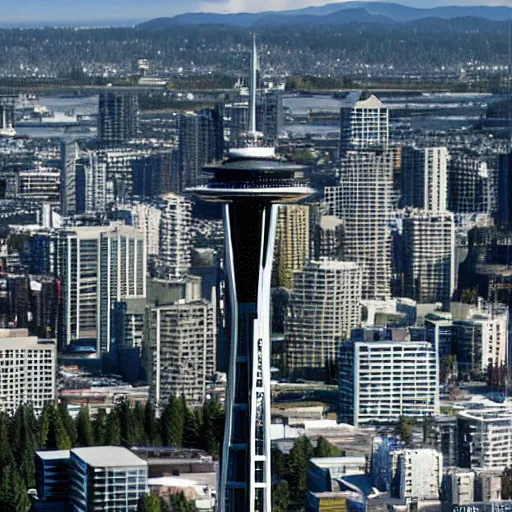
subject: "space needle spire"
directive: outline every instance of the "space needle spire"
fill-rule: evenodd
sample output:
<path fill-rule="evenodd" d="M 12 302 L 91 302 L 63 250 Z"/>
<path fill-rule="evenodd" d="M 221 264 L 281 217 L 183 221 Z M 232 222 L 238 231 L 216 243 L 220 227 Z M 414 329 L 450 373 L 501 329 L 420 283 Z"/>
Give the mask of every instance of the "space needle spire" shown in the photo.
<path fill-rule="evenodd" d="M 250 113 L 246 147 L 230 149 L 228 158 L 221 163 L 213 164 L 204 169 L 213 175 L 207 184 L 190 189 L 195 196 L 203 200 L 222 203 L 225 235 L 225 258 L 227 285 L 229 358 L 225 405 L 226 415 L 224 442 L 221 454 L 217 500 L 219 512 L 271 512 L 271 387 L 270 361 L 271 357 L 271 273 L 279 204 L 292 203 L 307 197 L 313 193 L 305 178 L 305 167 L 297 165 L 277 156 L 274 147 L 265 147 L 257 143 L 262 136 L 256 130 L 257 55 L 255 37 L 253 36 L 250 89 Z"/>

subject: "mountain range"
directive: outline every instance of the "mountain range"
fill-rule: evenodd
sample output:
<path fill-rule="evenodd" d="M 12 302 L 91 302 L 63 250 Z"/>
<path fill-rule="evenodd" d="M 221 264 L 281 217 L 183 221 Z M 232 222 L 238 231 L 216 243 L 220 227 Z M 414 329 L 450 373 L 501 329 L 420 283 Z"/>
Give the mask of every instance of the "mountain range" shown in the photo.
<path fill-rule="evenodd" d="M 221 14 L 215 13 L 188 13 L 166 18 L 158 18 L 142 23 L 138 27 L 143 29 L 162 30 L 177 25 L 204 25 L 219 24 L 243 27 L 250 27 L 280 25 L 310 25 L 360 23 L 395 24 L 402 24 L 427 19 L 451 20 L 465 18 L 475 18 L 491 21 L 508 21 L 512 16 L 512 8 L 503 6 L 446 6 L 430 8 L 414 8 L 396 3 L 356 1 L 348 1 L 339 3 L 330 3 L 322 6 L 283 11 L 269 11 L 254 13 Z"/>

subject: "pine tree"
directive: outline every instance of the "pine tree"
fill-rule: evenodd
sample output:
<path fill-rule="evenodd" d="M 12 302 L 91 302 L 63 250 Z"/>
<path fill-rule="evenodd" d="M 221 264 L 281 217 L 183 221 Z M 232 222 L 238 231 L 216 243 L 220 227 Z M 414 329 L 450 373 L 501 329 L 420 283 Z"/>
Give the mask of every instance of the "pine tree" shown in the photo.
<path fill-rule="evenodd" d="M 149 399 L 146 403 L 144 410 L 144 424 L 145 444 L 152 446 L 156 446 L 161 443 L 160 438 L 158 426 L 158 422 L 156 418 L 156 411 L 153 405 Z"/>
<path fill-rule="evenodd" d="M 195 448 L 199 447 L 201 443 L 202 412 L 201 409 L 192 409 L 187 407 L 185 410 L 184 433 L 184 446 Z"/>
<path fill-rule="evenodd" d="M 120 403 L 116 410 L 118 415 L 121 428 L 121 444 L 126 447 L 136 446 L 141 438 L 143 429 L 143 424 L 140 424 L 139 414 L 135 414 L 134 410 L 127 401 Z"/>
<path fill-rule="evenodd" d="M 35 475 L 34 452 L 39 448 L 37 440 L 37 422 L 31 404 L 21 404 L 18 408 L 11 422 L 11 429 L 10 438 L 15 462 L 15 466 L 27 489 L 35 486 Z"/>
<path fill-rule="evenodd" d="M 105 442 L 107 435 L 107 413 L 105 409 L 99 409 L 92 423 L 93 433 L 96 446 L 104 446 L 108 444 Z"/>
<path fill-rule="evenodd" d="M 134 427 L 134 445 L 139 446 L 146 444 L 145 425 L 145 410 L 140 403 L 137 402 L 132 410 L 132 420 Z"/>
<path fill-rule="evenodd" d="M 90 416 L 89 409 L 87 406 L 81 408 L 76 419 L 77 442 L 79 446 L 83 447 L 87 447 L 94 446 L 94 442 L 93 431 Z"/>
<path fill-rule="evenodd" d="M 62 423 L 65 429 L 70 440 L 72 446 L 75 446 L 77 442 L 77 434 L 76 430 L 75 423 L 70 415 L 66 404 L 58 404 L 58 410 L 61 417 Z"/>
<path fill-rule="evenodd" d="M 30 506 L 30 502 L 24 482 L 14 465 L 8 465 L 0 469 L 1 473 L 0 494 L 0 510 L 3 512 L 25 512 L 29 510 Z"/>
<path fill-rule="evenodd" d="M 160 421 L 160 433 L 164 446 L 169 446 L 180 447 L 183 445 L 184 427 L 185 418 L 182 401 L 178 398 L 172 396 L 164 409 Z"/>
<path fill-rule="evenodd" d="M 272 491 L 272 512 L 287 512 L 289 504 L 290 494 L 289 485 L 287 481 L 283 480 L 282 479 Z"/>
<path fill-rule="evenodd" d="M 0 416 L 0 468 L 3 468 L 14 463 L 14 457 L 12 451 L 11 443 L 9 437 L 9 421 L 8 416 L 2 413 Z"/>
<path fill-rule="evenodd" d="M 343 450 L 339 449 L 328 441 L 323 437 L 318 437 L 317 444 L 314 450 L 314 457 L 336 457 L 343 456 L 344 454 Z"/>
<path fill-rule="evenodd" d="M 304 436 L 302 436 L 296 439 L 289 455 L 289 470 L 288 481 L 290 485 L 290 495 L 302 503 L 305 498 L 307 487 L 307 470 L 309 461 L 314 453 L 313 447 L 309 439 Z"/>
<path fill-rule="evenodd" d="M 121 446 L 121 427 L 119 417 L 117 410 L 112 410 L 109 414 L 106 420 L 106 432 L 105 437 L 103 441 L 105 446 Z"/>
<path fill-rule="evenodd" d="M 52 404 L 49 410 L 49 428 L 47 436 L 45 448 L 52 450 L 68 450 L 72 448 L 72 444 L 62 421 L 62 418 L 56 406 Z"/>
<path fill-rule="evenodd" d="M 203 420 L 202 437 L 203 443 L 202 448 L 204 449 L 215 457 L 218 457 L 223 438 L 224 428 L 225 414 L 218 400 L 212 400 L 205 403 L 203 407 Z"/>
<path fill-rule="evenodd" d="M 38 421 L 38 446 L 43 449 L 47 448 L 46 447 L 48 434 L 50 429 L 50 423 L 51 419 L 50 417 L 51 413 L 51 409 L 53 406 L 51 402 L 47 402 L 44 406 Z"/>
<path fill-rule="evenodd" d="M 175 512 L 197 512 L 197 507 L 193 501 L 188 501 L 182 492 L 179 493 L 175 494 L 169 496 L 170 511 Z"/>
<path fill-rule="evenodd" d="M 139 500 L 137 508 L 137 512 L 160 512 L 160 499 L 157 495 L 153 494 L 143 495 Z"/>

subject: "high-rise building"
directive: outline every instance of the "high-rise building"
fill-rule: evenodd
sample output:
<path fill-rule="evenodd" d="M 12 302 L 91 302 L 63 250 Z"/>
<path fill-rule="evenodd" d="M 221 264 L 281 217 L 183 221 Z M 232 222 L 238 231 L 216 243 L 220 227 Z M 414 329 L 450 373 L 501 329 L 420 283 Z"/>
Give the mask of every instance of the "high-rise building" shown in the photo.
<path fill-rule="evenodd" d="M 150 386 L 150 398 L 157 407 L 163 407 L 172 396 L 184 396 L 189 404 L 199 406 L 206 400 L 207 388 L 207 381 L 216 371 L 215 351 L 216 344 L 215 309 L 213 305 L 204 300 L 191 301 L 183 300 L 171 305 L 155 307 L 148 310 L 148 358 L 146 371 Z"/>
<path fill-rule="evenodd" d="M 341 345 L 339 362 L 340 380 L 340 394 L 339 421 L 359 426 L 381 422 L 386 423 L 397 422 L 401 416 L 420 418 L 439 414 L 438 363 L 435 347 L 426 341 L 411 341 L 409 332 L 405 328 L 389 329 L 374 326 L 374 328 L 354 329 L 350 341 Z"/>
<path fill-rule="evenodd" d="M 497 227 L 501 229 L 512 229 L 512 153 L 506 154 L 498 155 L 497 160 L 498 169 L 497 188 L 497 206 L 494 213 L 494 217 Z"/>
<path fill-rule="evenodd" d="M 427 303 L 442 302 L 447 308 L 455 288 L 455 237 L 454 218 L 452 212 L 439 212 L 409 209 L 404 212 L 403 221 L 403 254 L 397 256 L 403 259 L 403 288 L 401 296 L 408 297 L 420 303 Z"/>
<path fill-rule="evenodd" d="M 160 246 L 160 225 L 162 214 L 162 210 L 158 207 L 157 203 L 153 204 L 143 203 L 135 203 L 129 207 L 131 215 L 131 224 L 145 234 L 147 253 L 149 257 L 158 255 Z"/>
<path fill-rule="evenodd" d="M 199 184 L 201 172 L 205 164 L 222 158 L 222 149 L 217 148 L 221 139 L 218 132 L 221 130 L 221 125 L 218 120 L 221 114 L 214 116 L 212 111 L 200 111 L 196 113 L 186 113 L 179 118 L 178 125 L 180 178 L 176 184 L 175 192 L 180 193 L 186 188 Z"/>
<path fill-rule="evenodd" d="M 88 345 L 95 348 L 97 356 L 110 350 L 111 323 L 111 311 L 115 302 L 121 301 L 125 298 L 146 297 L 146 252 L 144 235 L 137 229 L 112 222 L 111 226 L 79 227 L 61 233 L 60 247 L 62 290 L 62 315 L 60 331 L 60 345 L 63 350 L 76 343 Z"/>
<path fill-rule="evenodd" d="M 76 167 L 78 154 L 78 148 L 75 142 L 63 142 L 61 144 L 61 155 L 60 204 L 60 211 L 62 216 L 74 215 L 77 211 L 77 184 Z"/>
<path fill-rule="evenodd" d="M 276 240 L 276 252 L 275 259 L 279 285 L 286 288 L 291 288 L 293 284 L 293 272 L 302 270 L 308 259 L 310 247 L 309 234 L 309 207 L 306 205 L 283 205 L 279 210 Z"/>
<path fill-rule="evenodd" d="M 192 206 L 190 202 L 182 196 L 171 194 L 167 194 L 163 198 L 162 214 L 160 220 L 160 230 L 159 261 L 162 273 L 168 276 L 175 277 L 180 277 L 184 275 L 189 271 L 191 263 L 191 224 L 192 220 L 191 216 Z"/>
<path fill-rule="evenodd" d="M 340 111 L 341 119 L 340 126 L 341 130 L 340 145 L 340 155 L 343 156 L 347 151 L 352 150 L 386 149 L 389 143 L 389 110 L 376 96 L 372 95 L 366 99 L 361 99 L 343 106 Z"/>
<path fill-rule="evenodd" d="M 455 213 L 488 213 L 488 169 L 484 160 L 478 156 L 465 152 L 458 152 L 450 155 L 448 163 L 448 209 Z"/>
<path fill-rule="evenodd" d="M 447 173 L 448 151 L 446 147 L 430 147 L 428 148 L 404 148 L 402 155 L 402 202 L 404 206 L 410 206 L 436 212 L 446 212 L 448 204 L 447 183 Z"/>
<path fill-rule="evenodd" d="M 325 188 L 325 198 L 331 214 L 344 221 L 344 255 L 346 260 L 360 263 L 363 267 L 363 299 L 385 299 L 390 297 L 391 269 L 391 233 L 389 227 L 393 205 L 393 162 L 394 156 L 392 151 L 349 151 L 341 161 L 340 168 L 340 185 Z"/>
<path fill-rule="evenodd" d="M 290 296 L 287 315 L 285 319 L 285 351 L 287 370 L 292 373 L 307 374 L 316 372 L 320 374 L 325 370 L 326 364 L 337 360 L 340 344 L 350 336 L 351 329 L 360 325 L 360 310 L 362 271 L 358 263 L 323 260 L 310 262 L 302 271 L 294 273 L 294 283 Z"/>
<path fill-rule="evenodd" d="M 228 285 L 230 357 L 226 398 L 226 424 L 220 471 L 218 499 L 220 512 L 270 512 L 272 507 L 271 492 L 270 381 L 271 340 L 270 335 L 270 292 L 274 239 L 277 224 L 278 210 L 276 204 L 294 202 L 308 196 L 313 192 L 304 181 L 304 168 L 276 157 L 274 148 L 264 147 L 258 143 L 264 136 L 256 131 L 256 109 L 257 55 L 254 41 L 251 68 L 249 119 L 249 129 L 246 135 L 248 147 L 231 149 L 227 161 L 206 169 L 214 175 L 206 185 L 197 187 L 192 191 L 201 199 L 223 203 L 226 247 L 226 269 Z"/>
<path fill-rule="evenodd" d="M 335 216 L 331 215 L 322 215 L 318 223 L 314 225 L 312 234 L 310 238 L 313 238 L 311 246 L 312 248 L 312 257 L 317 260 L 324 258 L 334 260 L 344 260 L 344 224 L 342 220 Z"/>
<path fill-rule="evenodd" d="M 107 164 L 101 153 L 97 151 L 88 150 L 81 159 L 77 170 L 77 187 L 80 192 L 77 206 L 79 211 L 88 212 L 103 212 L 107 204 Z"/>
<path fill-rule="evenodd" d="M 165 153 L 158 153 L 136 160 L 132 161 L 132 170 L 133 174 L 132 183 L 132 191 L 133 195 L 143 198 L 153 198 L 168 192 L 171 190 L 171 186 L 172 174 L 180 169 L 173 169 L 173 163 L 175 159 L 172 151 Z"/>
<path fill-rule="evenodd" d="M 99 510 L 105 510 L 121 512 L 136 512 L 140 497 L 148 492 L 148 464 L 124 447 L 110 446 L 100 446 L 97 447 L 76 448 L 70 451 L 69 478 L 69 509 L 73 512 L 87 512 Z"/>
<path fill-rule="evenodd" d="M 120 143 L 125 142 L 131 139 L 137 138 L 139 130 L 139 107 L 138 96 L 136 93 L 123 91 L 101 90 L 99 98 L 98 137 L 103 143 Z"/>
<path fill-rule="evenodd" d="M 20 404 L 31 404 L 36 414 L 40 414 L 45 404 L 56 400 L 56 381 L 57 367 L 55 342 L 51 340 L 40 340 L 36 337 L 29 336 L 27 329 L 0 329 L 0 411 L 10 414 L 14 413 Z"/>

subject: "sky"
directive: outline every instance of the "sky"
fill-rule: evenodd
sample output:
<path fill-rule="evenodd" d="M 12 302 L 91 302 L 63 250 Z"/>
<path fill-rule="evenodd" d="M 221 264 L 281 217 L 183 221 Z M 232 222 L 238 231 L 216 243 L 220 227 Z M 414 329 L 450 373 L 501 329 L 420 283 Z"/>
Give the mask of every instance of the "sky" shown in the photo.
<path fill-rule="evenodd" d="M 71 22 L 75 24 L 86 23 L 90 21 L 123 21 L 127 23 L 133 23 L 159 17 L 173 16 L 180 13 L 205 11 L 212 12 L 254 12 L 266 10 L 275 10 L 294 9 L 314 5 L 323 5 L 330 2 L 326 0 L 257 0 L 190 0 L 0 0 L 0 25 L 15 24 L 37 24 L 65 22 Z M 431 7 L 441 5 L 507 5 L 512 7 L 512 0 L 393 0 L 399 3 L 416 7 Z"/>

